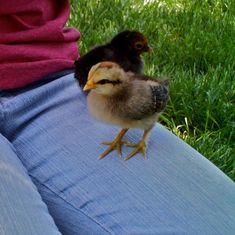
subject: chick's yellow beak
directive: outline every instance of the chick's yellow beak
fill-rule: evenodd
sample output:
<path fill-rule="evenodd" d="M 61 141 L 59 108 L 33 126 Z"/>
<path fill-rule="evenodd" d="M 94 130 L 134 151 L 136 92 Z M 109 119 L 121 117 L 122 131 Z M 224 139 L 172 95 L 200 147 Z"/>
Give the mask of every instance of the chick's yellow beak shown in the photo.
<path fill-rule="evenodd" d="M 96 85 L 93 80 L 88 80 L 86 84 L 83 89 L 85 91 L 92 90 L 90 89 L 95 89 L 96 87 Z"/>

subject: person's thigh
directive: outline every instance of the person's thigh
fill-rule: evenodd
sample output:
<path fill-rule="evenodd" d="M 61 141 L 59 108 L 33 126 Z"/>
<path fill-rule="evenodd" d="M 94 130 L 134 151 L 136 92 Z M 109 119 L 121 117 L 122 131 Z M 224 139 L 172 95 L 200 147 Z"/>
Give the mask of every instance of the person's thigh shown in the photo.
<path fill-rule="evenodd" d="M 137 155 L 127 162 L 120 158 L 113 152 L 102 160 L 98 160 L 98 155 L 105 150 L 106 146 L 99 144 L 103 141 L 112 140 L 119 129 L 115 127 L 96 122 L 87 112 L 86 103 L 86 98 L 73 79 L 73 73 L 15 94 L 7 102 L 8 108 L 6 126 L 8 138 L 12 141 L 21 160 L 24 164 L 42 196 L 54 218 L 56 223 L 63 234 L 116 234 L 120 235 L 135 234 L 143 235 L 184 234 L 221 234 L 225 235 L 233 234 L 235 230 L 235 187 L 233 182 L 229 179 L 217 168 L 197 152 L 172 134 L 159 124 L 155 127 L 150 137 L 148 148 L 148 159 L 144 161 L 143 156 Z M 132 142 L 138 142 L 142 132 L 130 129 L 124 138 Z M 124 157 L 131 149 L 123 147 Z"/>
<path fill-rule="evenodd" d="M 40 235 L 45 234 L 57 235 L 61 234 L 58 230 L 52 218 L 49 214 L 46 206 L 43 202 L 35 186 L 32 182 L 25 169 L 15 153 L 14 149 L 8 141 L 0 133 L 0 234 L 15 235 Z"/>

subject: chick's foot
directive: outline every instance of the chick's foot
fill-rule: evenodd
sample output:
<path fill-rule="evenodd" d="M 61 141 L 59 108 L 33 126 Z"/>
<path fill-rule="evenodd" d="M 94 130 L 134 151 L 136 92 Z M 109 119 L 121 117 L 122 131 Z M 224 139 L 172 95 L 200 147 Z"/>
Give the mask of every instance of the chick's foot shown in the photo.
<path fill-rule="evenodd" d="M 152 128 L 151 126 L 149 129 L 145 130 L 142 138 L 139 142 L 140 143 L 134 144 L 129 143 L 125 144 L 126 146 L 135 148 L 130 154 L 126 156 L 124 160 L 128 160 L 134 156 L 138 153 L 142 153 L 144 155 L 144 159 L 147 159 L 146 148 L 147 150 L 146 142 L 149 136 L 150 132 Z"/>
<path fill-rule="evenodd" d="M 108 155 L 111 152 L 116 149 L 118 153 L 118 154 L 120 157 L 122 153 L 121 149 L 123 144 L 127 144 L 126 143 L 125 141 L 122 141 L 122 139 L 125 134 L 128 130 L 129 129 L 125 128 L 121 130 L 116 137 L 112 142 L 102 142 L 102 144 L 105 144 L 110 146 L 100 155 L 99 159 L 101 159 Z"/>
<path fill-rule="evenodd" d="M 133 144 L 127 143 L 125 144 L 126 146 L 135 148 L 131 153 L 126 156 L 124 160 L 128 160 L 134 156 L 138 153 L 142 153 L 144 155 L 144 159 L 147 159 L 146 150 L 146 145 L 145 140 L 142 139 L 138 144 Z"/>

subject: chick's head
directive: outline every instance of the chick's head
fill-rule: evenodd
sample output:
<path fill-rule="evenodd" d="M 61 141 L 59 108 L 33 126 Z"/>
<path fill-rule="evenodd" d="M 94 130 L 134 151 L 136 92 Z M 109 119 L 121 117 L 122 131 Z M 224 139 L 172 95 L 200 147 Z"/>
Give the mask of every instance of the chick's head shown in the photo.
<path fill-rule="evenodd" d="M 141 54 L 144 52 L 152 52 L 152 48 L 150 47 L 149 47 L 147 38 L 141 33 L 137 31 L 131 31 L 127 30 L 118 34 L 112 39 L 111 44 L 116 48 L 122 51 L 127 52 L 134 54 L 140 55 Z"/>
<path fill-rule="evenodd" d="M 89 72 L 88 76 L 88 80 L 83 90 L 85 91 L 89 90 L 93 90 L 99 94 L 106 95 L 113 95 L 120 91 L 125 85 L 128 81 L 128 78 L 122 68 L 117 64 L 112 62 L 106 61 L 105 62 L 101 62 L 93 66 L 92 67 Z"/>

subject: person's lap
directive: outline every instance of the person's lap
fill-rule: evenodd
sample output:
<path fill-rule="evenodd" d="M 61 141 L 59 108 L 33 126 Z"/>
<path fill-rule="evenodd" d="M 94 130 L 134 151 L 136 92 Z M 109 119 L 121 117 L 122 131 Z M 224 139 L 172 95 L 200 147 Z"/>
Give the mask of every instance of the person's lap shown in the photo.
<path fill-rule="evenodd" d="M 148 160 L 144 160 L 142 155 L 138 155 L 127 161 L 120 159 L 114 151 L 103 160 L 98 160 L 98 156 L 107 147 L 99 143 L 113 139 L 120 128 L 105 125 L 97 122 L 88 114 L 86 106 L 86 98 L 75 82 L 72 74 L 54 80 L 50 80 L 23 90 L 8 94 L 5 103 L 5 135 L 13 145 L 18 156 L 28 171 L 28 173 L 36 185 L 57 225 L 63 234 L 162 234 L 232 234 L 235 229 L 235 188 L 234 183 L 212 164 L 198 153 L 157 123 L 150 137 L 148 148 Z M 139 130 L 129 130 L 125 138 L 132 142 L 137 142 L 141 135 Z M 124 157 L 131 149 L 123 147 Z"/>

